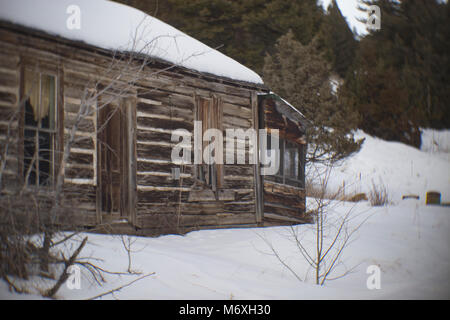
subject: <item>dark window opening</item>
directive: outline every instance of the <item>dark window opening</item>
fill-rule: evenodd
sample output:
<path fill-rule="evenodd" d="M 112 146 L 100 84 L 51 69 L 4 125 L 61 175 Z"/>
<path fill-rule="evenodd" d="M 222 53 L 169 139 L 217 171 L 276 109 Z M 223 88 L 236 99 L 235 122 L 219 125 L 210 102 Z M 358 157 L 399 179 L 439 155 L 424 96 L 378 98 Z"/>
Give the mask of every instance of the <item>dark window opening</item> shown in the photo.
<path fill-rule="evenodd" d="M 56 118 L 56 76 L 25 70 L 24 89 L 28 98 L 25 104 L 24 127 L 24 168 L 23 172 L 27 185 L 46 186 L 53 184 L 55 156 Z"/>
<path fill-rule="evenodd" d="M 279 138 L 279 150 L 272 150 L 271 141 L 271 135 L 267 134 L 267 147 L 268 153 L 275 152 L 279 153 L 279 167 L 278 172 L 274 175 L 272 179 L 280 183 L 291 185 L 299 187 L 304 187 L 304 170 L 305 162 L 304 145 L 300 145 L 289 141 L 285 139 Z"/>

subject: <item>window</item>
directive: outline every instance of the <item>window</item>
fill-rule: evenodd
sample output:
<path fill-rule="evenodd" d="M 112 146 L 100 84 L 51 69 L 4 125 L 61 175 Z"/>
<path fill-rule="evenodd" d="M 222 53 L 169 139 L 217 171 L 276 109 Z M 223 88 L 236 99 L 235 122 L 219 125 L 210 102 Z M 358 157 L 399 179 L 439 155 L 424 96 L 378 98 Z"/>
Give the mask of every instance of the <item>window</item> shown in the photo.
<path fill-rule="evenodd" d="M 280 164 L 278 172 L 274 175 L 272 179 L 280 183 L 301 187 L 304 187 L 304 166 L 305 162 L 304 157 L 304 146 L 289 141 L 285 139 L 279 138 L 279 157 Z M 271 146 L 271 136 L 267 134 L 267 146 L 268 152 L 270 152 Z M 265 176 L 266 178 L 269 176 Z"/>
<path fill-rule="evenodd" d="M 215 97 L 209 98 L 197 97 L 196 100 L 195 121 L 202 121 L 202 135 L 209 129 L 218 129 L 222 132 L 222 112 L 220 99 Z M 196 165 L 195 172 L 196 178 L 209 187 L 214 191 L 222 186 L 223 182 L 223 164 L 206 164 L 204 163 Z M 205 140 L 202 144 L 201 156 L 203 160 L 203 151 L 209 143 Z M 197 150 L 194 152 L 198 152 L 201 150 Z"/>
<path fill-rule="evenodd" d="M 25 104 L 23 145 L 24 155 L 24 178 L 28 185 L 53 185 L 55 156 L 56 124 L 56 78 L 54 75 L 35 72 L 25 68 L 24 77 L 24 93 L 28 98 Z"/>
<path fill-rule="evenodd" d="M 283 167 L 284 171 L 283 176 L 284 174 L 285 183 L 289 184 L 290 182 L 294 183 L 301 180 L 302 178 L 300 174 L 302 170 L 301 166 L 302 164 L 300 160 L 299 153 L 299 146 L 291 142 L 284 140 L 284 150 L 283 163 L 284 163 Z"/>

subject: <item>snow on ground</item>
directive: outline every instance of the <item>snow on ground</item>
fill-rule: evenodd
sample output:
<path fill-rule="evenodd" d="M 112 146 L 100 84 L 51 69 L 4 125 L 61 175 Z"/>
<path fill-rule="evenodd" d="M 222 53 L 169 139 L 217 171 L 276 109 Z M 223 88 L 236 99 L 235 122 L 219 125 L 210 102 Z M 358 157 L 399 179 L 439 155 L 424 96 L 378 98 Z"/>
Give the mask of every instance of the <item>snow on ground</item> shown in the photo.
<path fill-rule="evenodd" d="M 350 194 L 363 192 L 368 194 L 372 188 L 372 182 L 379 186 L 386 186 L 390 199 L 395 203 L 401 201 L 403 195 L 414 194 L 420 196 L 420 202 L 425 204 L 425 196 L 427 191 L 439 191 L 443 202 L 450 202 L 450 152 L 450 130 L 444 131 L 424 130 L 423 139 L 423 149 L 419 150 L 398 142 L 388 142 L 369 135 L 361 131 L 356 132 L 355 139 L 366 138 L 360 151 L 347 159 L 341 164 L 333 169 L 328 187 L 332 191 L 336 191 L 345 186 L 345 193 Z"/>
<path fill-rule="evenodd" d="M 288 227 L 209 230 L 191 232 L 184 236 L 168 235 L 155 238 L 133 237 L 132 269 L 143 273 L 156 273 L 102 299 L 344 299 L 450 299 L 450 207 L 423 204 L 423 194 L 431 187 L 438 188 L 448 200 L 448 154 L 417 150 L 401 144 L 379 140 L 359 132 L 367 139 L 360 153 L 352 157 L 333 178 L 331 182 L 340 185 L 340 178 L 361 172 L 365 180 L 381 177 L 394 197 L 407 192 L 418 192 L 422 199 L 397 200 L 386 207 L 371 207 L 368 202 L 352 203 L 348 202 L 334 203 L 329 218 L 341 217 L 351 210 L 350 231 L 362 221 L 366 222 L 355 232 L 353 240 L 343 253 L 342 262 L 330 278 L 337 277 L 347 270 L 352 270 L 350 274 L 319 286 L 314 284 L 313 272 L 299 252 Z M 128 258 L 120 237 L 94 234 L 81 234 L 77 241 L 87 235 L 89 240 L 81 256 L 102 259 L 91 261 L 110 271 L 125 272 L 128 266 Z M 137 279 L 139 275 L 106 275 L 107 282 L 101 287 L 92 284 L 92 278 L 82 269 L 81 289 L 70 289 L 64 285 L 56 296 L 61 299 L 83 299 L 92 297 Z M 312 225 L 301 225 L 296 227 L 306 248 L 313 253 L 315 240 Z M 367 286 L 368 277 L 367 268 L 372 265 L 379 266 L 381 288 L 369 290 Z M 9 293 L 5 283 L 0 282 L 0 299 L 34 299 L 40 297 L 35 295 L 20 295 Z M 303 281 L 298 280 L 273 254 L 270 245 L 274 248 L 278 255 Z M 72 251 L 78 243 L 74 241 Z"/>
<path fill-rule="evenodd" d="M 450 153 L 450 130 L 442 130 L 426 129 L 422 129 L 422 141 L 421 150 L 431 153 L 437 154 L 447 158 Z"/>
<path fill-rule="evenodd" d="M 201 72 L 253 83 L 262 84 L 262 80 L 256 73 L 225 55 L 159 20 L 131 7 L 113 2 L 102 0 L 13 0 L 0 0 L 0 19 L 39 30 L 68 39 L 79 41 L 110 50 L 131 51 L 142 53 L 181 66 Z M 136 44 L 129 40 L 135 38 Z"/>
<path fill-rule="evenodd" d="M 370 217 L 357 233 L 355 240 L 344 252 L 343 261 L 348 268 L 357 267 L 351 274 L 339 279 L 327 282 L 322 286 L 315 286 L 311 269 L 305 282 L 298 281 L 273 255 L 266 242 L 271 243 L 283 260 L 303 278 L 307 275 L 308 268 L 290 237 L 289 227 L 278 227 L 251 229 L 207 230 L 188 233 L 186 236 L 170 235 L 153 238 L 139 237 L 132 246 L 132 269 L 145 273 L 156 272 L 153 276 L 141 280 L 115 294 L 102 297 L 105 299 L 317 299 L 449 299 L 450 263 L 449 245 L 450 215 L 448 208 L 433 206 L 424 207 L 412 199 L 397 206 L 372 208 L 366 203 L 359 203 L 354 210 L 360 213 L 359 218 Z M 128 264 L 127 254 L 119 237 L 89 234 L 89 243 L 83 251 L 84 255 L 103 259 L 102 267 L 116 271 L 126 271 Z M 107 281 L 102 288 L 91 284 L 91 280 L 84 271 L 80 290 L 69 289 L 64 285 L 56 297 L 63 299 L 86 299 L 129 282 L 139 276 L 119 276 L 107 275 Z M 368 275 L 366 271 L 369 265 L 379 265 L 381 272 L 381 289 L 369 290 L 366 285 Z M 7 294 L 6 287 L 2 282 L 0 297 L 9 299 L 24 298 L 24 296 Z M 310 226 L 304 225 L 299 227 L 302 234 L 306 235 L 305 241 L 312 241 Z M 338 208 L 338 212 L 344 212 L 354 206 L 348 203 Z"/>

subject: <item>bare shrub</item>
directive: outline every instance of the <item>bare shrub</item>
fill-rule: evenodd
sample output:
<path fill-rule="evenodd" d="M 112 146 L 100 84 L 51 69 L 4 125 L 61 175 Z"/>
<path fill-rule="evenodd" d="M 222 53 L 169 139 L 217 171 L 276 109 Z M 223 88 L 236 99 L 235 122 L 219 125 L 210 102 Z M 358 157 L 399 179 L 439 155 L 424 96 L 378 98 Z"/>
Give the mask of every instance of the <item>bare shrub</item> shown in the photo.
<path fill-rule="evenodd" d="M 381 181 L 378 185 L 372 180 L 372 187 L 369 193 L 369 199 L 371 206 L 384 206 L 389 204 L 390 202 L 388 193 L 387 188 Z"/>
<path fill-rule="evenodd" d="M 345 250 L 352 241 L 355 234 L 367 219 L 363 219 L 359 224 L 355 224 L 351 227 L 350 221 L 356 218 L 353 206 L 349 208 L 342 214 L 338 214 L 336 209 L 343 201 L 340 199 L 341 189 L 334 193 L 330 193 L 327 187 L 331 172 L 333 168 L 333 163 L 331 162 L 320 171 L 316 170 L 314 177 L 315 187 L 310 189 L 311 200 L 309 211 L 314 216 L 314 221 L 311 225 L 303 226 L 291 226 L 289 229 L 289 238 L 298 250 L 299 254 L 307 263 L 314 273 L 314 280 L 317 285 L 323 285 L 328 280 L 336 279 L 344 276 L 350 273 L 356 267 L 346 268 L 342 260 L 342 255 Z M 271 242 L 267 238 L 261 237 L 269 247 L 272 253 L 286 269 L 290 271 L 299 281 L 306 281 L 306 276 L 302 277 L 299 272 L 290 266 Z M 313 239 L 304 239 L 304 233 L 306 227 L 313 235 Z M 337 266 L 344 266 L 344 270 L 337 271 Z"/>

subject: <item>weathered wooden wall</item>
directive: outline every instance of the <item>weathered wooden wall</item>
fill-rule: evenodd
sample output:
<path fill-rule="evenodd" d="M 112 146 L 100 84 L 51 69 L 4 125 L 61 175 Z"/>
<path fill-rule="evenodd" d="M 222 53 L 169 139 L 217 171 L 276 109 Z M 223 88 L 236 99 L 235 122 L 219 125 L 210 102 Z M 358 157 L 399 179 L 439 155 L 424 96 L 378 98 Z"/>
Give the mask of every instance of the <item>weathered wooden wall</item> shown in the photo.
<path fill-rule="evenodd" d="M 264 225 L 274 225 L 282 223 L 300 223 L 310 221 L 310 217 L 305 215 L 306 195 L 304 185 L 304 180 L 302 186 L 295 186 L 281 183 L 275 176 L 265 175 L 263 180 Z M 275 129 L 279 130 L 279 137 L 285 139 L 298 145 L 300 149 L 306 148 L 305 129 L 302 124 L 291 120 L 279 112 L 275 105 L 275 99 L 267 98 L 260 101 L 260 112 L 262 112 L 261 123 L 269 131 Z"/>
<path fill-rule="evenodd" d="M 256 225 L 255 165 L 248 164 L 234 165 L 224 165 L 223 187 L 218 196 L 218 201 L 190 195 L 194 182 L 194 165 L 181 166 L 181 180 L 172 179 L 171 171 L 176 165 L 171 162 L 171 131 L 180 128 L 193 131 L 195 96 L 220 97 L 223 116 L 222 128 L 255 128 L 255 96 L 256 88 L 202 76 L 183 70 L 168 70 L 163 72 L 155 65 L 144 68 L 143 75 L 129 89 L 128 95 L 132 97 L 135 123 L 135 187 L 136 197 L 133 225 L 143 231 L 163 228 L 170 230 L 191 228 Z M 93 90 L 92 84 L 100 80 L 106 83 L 112 79 L 108 78 L 107 67 L 109 59 L 105 52 L 95 50 L 82 44 L 75 46 L 71 43 L 44 35 L 0 27 L 0 141 L 3 151 L 9 123 L 12 139 L 2 180 L 3 185 L 10 187 L 24 178 L 20 170 L 20 152 L 19 112 L 11 123 L 8 116 L 15 113 L 20 95 L 20 71 L 25 64 L 34 67 L 48 65 L 56 70 L 58 76 L 60 114 L 62 143 L 67 140 L 86 90 Z M 65 206 L 79 215 L 83 224 L 95 225 L 104 221 L 98 207 L 97 124 L 97 114 L 93 112 L 80 123 L 69 159 L 65 166 L 64 188 L 65 192 Z M 125 84 L 129 75 L 123 75 Z"/>
<path fill-rule="evenodd" d="M 223 187 L 218 200 L 190 196 L 195 182 L 194 165 L 176 165 L 171 162 L 171 152 L 174 145 L 171 141 L 171 132 L 175 129 L 184 129 L 193 132 L 195 102 L 195 96 L 202 96 L 208 98 L 214 95 L 221 98 L 223 117 L 222 130 L 230 128 L 248 129 L 254 126 L 252 116 L 251 91 L 223 84 L 216 84 L 200 79 L 191 78 L 186 76 L 180 77 L 166 72 L 154 78 L 142 80 L 138 83 L 143 87 L 138 91 L 137 116 L 137 182 L 138 198 L 137 202 L 138 224 L 141 228 L 154 228 L 159 226 L 176 228 L 256 224 L 255 209 L 255 196 L 254 165 L 247 164 L 239 165 L 224 165 Z M 172 179 L 171 170 L 177 167 L 181 168 L 181 180 Z M 226 139 L 224 139 L 224 154 L 226 151 Z"/>

